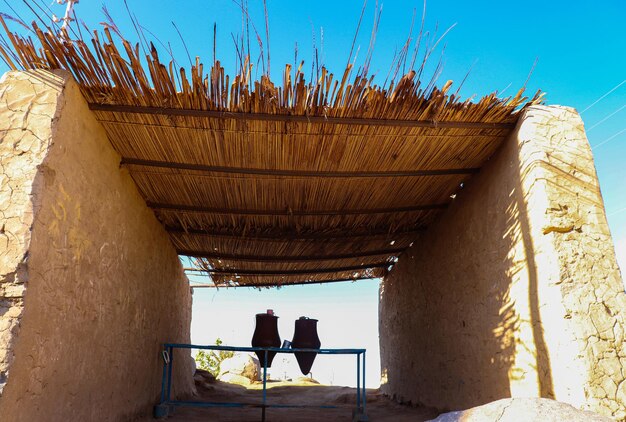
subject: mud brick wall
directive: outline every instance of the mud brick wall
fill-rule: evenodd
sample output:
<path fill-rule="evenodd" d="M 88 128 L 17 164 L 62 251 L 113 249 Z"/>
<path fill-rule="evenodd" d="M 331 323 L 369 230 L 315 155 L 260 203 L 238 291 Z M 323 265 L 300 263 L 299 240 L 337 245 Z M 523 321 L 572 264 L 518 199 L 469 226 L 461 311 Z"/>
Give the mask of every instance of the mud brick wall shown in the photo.
<path fill-rule="evenodd" d="M 541 396 L 553 398 L 620 419 L 626 418 L 626 345 L 624 341 L 626 298 L 614 251 L 591 153 L 580 117 L 572 108 L 536 106 L 525 111 L 515 132 L 484 168 L 466 184 L 445 214 L 404 254 L 380 287 L 380 336 L 383 391 L 397 399 L 447 409 L 467 408 L 505 397 Z"/>
<path fill-rule="evenodd" d="M 65 75 L 46 72 L 12 72 L 5 75 L 0 85 L 0 161 L 1 165 L 0 218 L 0 419 L 10 421 L 118 421 L 149 414 L 159 395 L 161 371 L 160 349 L 163 342 L 190 342 L 191 294 L 176 253 L 163 229 L 140 196 L 130 176 L 119 166 L 120 158 L 111 147 L 103 130 L 92 116 L 75 83 Z M 191 393 L 193 388 L 191 358 L 182 354 L 176 358 L 175 394 Z"/>

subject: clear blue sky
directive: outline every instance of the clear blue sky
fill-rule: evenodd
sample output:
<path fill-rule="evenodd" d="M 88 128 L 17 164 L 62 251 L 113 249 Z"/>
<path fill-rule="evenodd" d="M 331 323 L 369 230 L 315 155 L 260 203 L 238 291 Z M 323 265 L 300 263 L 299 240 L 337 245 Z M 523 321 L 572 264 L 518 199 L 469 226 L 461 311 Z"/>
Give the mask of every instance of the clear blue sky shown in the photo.
<path fill-rule="evenodd" d="M 457 25 L 446 37 L 445 67 L 439 81 L 451 79 L 460 82 L 475 61 L 474 67 L 462 91 L 463 96 L 482 95 L 498 89 L 508 96 L 524 83 L 536 58 L 538 63 L 528 84 L 529 94 L 540 88 L 546 92 L 547 103 L 573 106 L 581 112 L 605 93 L 626 79 L 626 3 L 620 0 L 589 1 L 577 0 L 509 2 L 433 0 L 427 4 L 426 29 L 433 32 L 438 24 L 439 34 L 452 25 Z M 341 72 L 345 65 L 362 5 L 360 1 L 329 1 L 301 2 L 268 0 L 273 78 L 280 81 L 284 64 L 294 62 L 294 44 L 298 42 L 299 58 L 306 60 L 305 68 L 311 65 L 313 33 L 317 47 L 323 46 L 323 61 L 331 71 Z M 157 0 L 128 0 L 129 5 L 142 24 L 164 42 L 170 41 L 179 63 L 186 65 L 188 61 L 179 37 L 170 22 L 176 21 L 193 59 L 198 54 L 206 64 L 212 61 L 213 24 L 217 23 L 217 55 L 232 74 L 234 52 L 231 34 L 241 34 L 241 15 L 235 3 L 229 0 L 190 0 L 185 2 Z M 622 195 L 626 172 L 623 162 L 626 152 L 626 120 L 626 91 L 626 83 L 583 114 L 592 147 L 612 138 L 609 142 L 594 149 L 596 164 L 615 242 L 626 240 L 626 195 Z M 380 75 L 386 74 L 395 48 L 405 41 L 415 8 L 420 19 L 422 1 L 388 0 L 383 3 L 383 12 L 371 69 Z M 81 0 L 76 9 L 80 18 L 93 28 L 104 20 L 101 1 Z M 121 0 L 104 2 L 128 38 L 135 39 Z M 361 46 L 361 58 L 367 46 L 373 17 L 374 1 L 370 0 L 357 44 Z M 251 0 L 250 14 L 260 33 L 265 32 L 261 0 Z M 7 0 L 23 18 L 30 16 L 21 1 Z M 1 0 L 0 11 L 13 14 L 5 2 Z M 599 122 L 616 111 L 615 115 L 594 127 Z M 60 15 L 64 9 L 60 6 L 53 6 Z"/>
<path fill-rule="evenodd" d="M 461 93 L 466 97 L 474 94 L 480 96 L 496 90 L 510 96 L 524 83 L 536 58 L 538 62 L 528 84 L 529 95 L 539 88 L 547 93 L 546 103 L 571 106 L 582 112 L 595 159 L 610 225 L 622 268 L 626 268 L 626 164 L 626 82 L 591 108 L 587 108 L 626 78 L 626 3 L 622 0 L 592 2 L 579 0 L 509 2 L 478 0 L 432 1 L 427 4 L 426 29 L 432 32 L 439 25 L 439 34 L 452 25 L 457 24 L 446 38 L 445 66 L 440 82 L 450 79 L 460 82 L 474 62 L 474 67 Z M 362 330 L 365 345 L 376 344 L 365 335 L 376 331 L 377 282 L 368 281 L 356 284 L 331 285 L 319 287 L 297 287 L 259 292 L 246 289 L 226 291 L 197 291 L 194 298 L 194 339 L 211 342 L 216 333 L 210 328 L 218 314 L 228 312 L 251 313 L 272 307 L 281 315 L 295 317 L 298 313 L 331 318 L 348 313 L 362 316 L 363 325 L 351 328 L 350 322 L 335 324 L 346 333 L 345 338 L 356 341 L 353 332 Z M 284 64 L 294 62 L 294 44 L 298 43 L 299 58 L 306 61 L 305 68 L 311 65 L 312 39 L 323 51 L 321 60 L 332 71 L 341 72 L 345 65 L 362 5 L 361 1 L 284 1 L 268 0 L 273 80 L 280 80 Z M 192 56 L 200 55 L 206 65 L 212 61 L 213 23 L 217 23 L 217 54 L 232 75 L 234 58 L 231 34 L 241 33 L 241 16 L 236 5 L 229 0 L 153 1 L 127 1 L 143 25 L 165 42 L 170 40 L 179 64 L 188 64 L 185 51 L 170 21 L 176 21 Z M 371 71 L 385 76 L 395 48 L 405 41 L 415 7 L 419 26 L 422 1 L 383 1 L 383 10 Z M 77 7 L 77 13 L 92 28 L 102 21 L 101 2 L 82 0 Z M 121 0 L 107 2 L 110 11 L 128 38 L 135 39 Z M 358 43 L 363 55 L 367 47 L 373 17 L 374 1 L 369 1 Z M 250 0 L 250 12 L 259 32 L 264 33 L 262 2 Z M 285 317 L 283 338 L 289 338 L 292 322 Z M 28 15 L 20 2 L 9 0 L 20 14 Z M 225 324 L 222 337 L 228 337 L 232 329 Z M 326 346 L 337 345 L 341 338 L 335 336 Z M 7 5 L 0 3 L 0 10 L 11 13 Z"/>

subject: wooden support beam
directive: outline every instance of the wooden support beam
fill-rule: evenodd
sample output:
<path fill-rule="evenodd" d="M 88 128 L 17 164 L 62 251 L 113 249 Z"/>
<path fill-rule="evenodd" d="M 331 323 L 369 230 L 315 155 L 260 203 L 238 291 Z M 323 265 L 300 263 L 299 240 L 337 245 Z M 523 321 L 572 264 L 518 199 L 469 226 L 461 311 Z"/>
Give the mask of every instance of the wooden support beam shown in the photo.
<path fill-rule="evenodd" d="M 140 114 L 174 116 L 195 117 L 256 121 L 328 124 L 357 125 L 362 126 L 395 127 L 403 127 L 416 128 L 420 127 L 440 129 L 458 128 L 473 129 L 494 129 L 511 130 L 515 127 L 515 123 L 497 123 L 475 122 L 447 121 L 419 120 L 406 120 L 362 118 L 315 116 L 259 113 L 246 113 L 218 111 L 152 107 L 127 105 L 115 105 L 90 103 L 89 108 L 94 111 L 133 114 Z"/>
<path fill-rule="evenodd" d="M 292 232 L 255 234 L 245 233 L 225 233 L 222 231 L 198 229 L 187 229 L 169 226 L 165 226 L 166 231 L 171 234 L 179 235 L 203 236 L 224 239 L 234 239 L 260 241 L 297 241 L 320 240 L 349 240 L 362 238 L 368 240 L 379 238 L 395 240 L 394 238 L 399 238 L 415 236 L 425 231 L 425 227 L 395 232 L 390 232 L 387 230 L 381 230 L 366 232 L 356 232 L 352 231 L 344 233 L 311 233 L 301 234 Z"/>
<path fill-rule="evenodd" d="M 368 251 L 346 254 L 324 255 L 281 256 L 264 256 L 236 254 L 225 254 L 205 251 L 183 250 L 177 250 L 177 254 L 200 258 L 232 260 L 250 262 L 301 262 L 314 261 L 335 260 L 377 256 L 385 255 L 392 256 L 402 253 L 407 248 L 390 248 L 387 249 Z"/>
<path fill-rule="evenodd" d="M 447 209 L 448 203 L 419 205 L 414 206 L 390 208 L 366 209 L 325 210 L 291 210 L 287 209 L 283 210 L 245 209 L 236 209 L 209 207 L 178 204 L 166 204 L 147 201 L 147 206 L 154 210 L 177 211 L 183 212 L 206 213 L 217 214 L 240 215 L 279 216 L 321 216 L 354 215 L 385 214 Z"/>
<path fill-rule="evenodd" d="M 379 262 L 371 264 L 354 266 L 330 268 L 314 269 L 284 270 L 255 270 L 221 269 L 200 270 L 211 274 L 234 275 L 284 275 L 295 275 L 318 274 L 341 273 L 339 272 L 357 271 L 366 269 L 385 268 L 393 265 L 395 263 L 387 262 Z"/>
<path fill-rule="evenodd" d="M 243 168 L 201 165 L 199 164 L 178 163 L 123 157 L 120 163 L 121 166 L 137 166 L 195 171 L 217 173 L 271 176 L 298 177 L 325 178 L 370 178 L 393 177 L 413 177 L 455 175 L 475 174 L 481 169 L 477 168 L 437 169 L 429 170 L 399 171 L 371 172 L 358 172 L 308 171 Z M 132 170 L 140 172 L 142 170 Z"/>
<path fill-rule="evenodd" d="M 250 288 L 273 287 L 283 287 L 299 285 L 306 285 L 321 284 L 341 282 L 354 282 L 364 280 L 374 280 L 381 277 L 366 277 L 364 278 L 346 278 L 330 280 L 312 281 L 306 281 L 292 282 L 281 284 L 275 283 L 267 284 L 263 284 L 237 285 L 239 284 L 231 285 L 200 284 L 199 283 L 191 284 L 190 285 L 191 288 L 241 288 L 245 287 Z"/>

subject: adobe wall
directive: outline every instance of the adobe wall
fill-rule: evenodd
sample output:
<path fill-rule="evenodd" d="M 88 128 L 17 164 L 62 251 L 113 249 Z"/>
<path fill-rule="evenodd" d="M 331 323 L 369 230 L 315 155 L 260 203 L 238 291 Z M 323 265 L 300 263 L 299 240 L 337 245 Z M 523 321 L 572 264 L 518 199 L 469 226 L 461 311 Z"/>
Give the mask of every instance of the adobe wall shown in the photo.
<path fill-rule="evenodd" d="M 0 162 L 2 166 L 0 196 L 0 356 L 0 419 L 10 421 L 107 421 L 128 420 L 140 414 L 149 414 L 159 395 L 161 372 L 160 344 L 167 341 L 190 342 L 191 294 L 176 253 L 163 229 L 138 193 L 130 176 L 119 168 L 120 158 L 111 147 L 104 131 L 92 116 L 75 83 L 65 75 L 42 72 L 8 72 L 0 84 Z M 191 359 L 179 354 L 175 376 L 176 393 L 188 393 L 193 389 Z"/>
<path fill-rule="evenodd" d="M 505 397 L 541 396 L 549 397 L 620 419 L 626 417 L 626 345 L 624 341 L 626 298 L 614 251 L 591 153 L 580 116 L 571 108 L 534 106 L 524 113 L 515 132 L 498 153 L 463 189 L 443 216 L 403 255 L 381 285 L 380 298 L 380 341 L 383 391 L 401 401 L 409 401 L 445 409 L 467 408 Z"/>

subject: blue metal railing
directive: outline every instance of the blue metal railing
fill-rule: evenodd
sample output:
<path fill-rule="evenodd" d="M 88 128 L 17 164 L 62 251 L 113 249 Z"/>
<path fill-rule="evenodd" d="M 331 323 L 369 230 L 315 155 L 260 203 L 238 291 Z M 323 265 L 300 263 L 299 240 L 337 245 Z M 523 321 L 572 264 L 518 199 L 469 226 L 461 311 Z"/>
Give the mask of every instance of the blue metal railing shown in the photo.
<path fill-rule="evenodd" d="M 323 355 L 355 354 L 357 366 L 357 394 L 356 407 L 353 412 L 353 421 L 367 421 L 366 408 L 365 363 L 366 349 L 302 349 L 263 347 L 240 347 L 216 345 L 202 345 L 171 343 L 166 343 L 163 347 L 162 355 L 163 359 L 163 366 L 161 396 L 160 403 L 154 407 L 154 417 L 165 417 L 177 406 L 212 407 L 227 407 L 231 408 L 252 407 L 258 407 L 262 408 L 261 420 L 265 421 L 266 408 L 336 408 L 336 406 L 267 404 L 267 364 L 268 352 L 286 353 L 307 352 L 312 352 Z M 191 349 L 218 350 L 238 352 L 264 352 L 263 379 L 262 404 L 244 403 L 212 402 L 171 400 L 173 357 L 174 349 Z"/>

